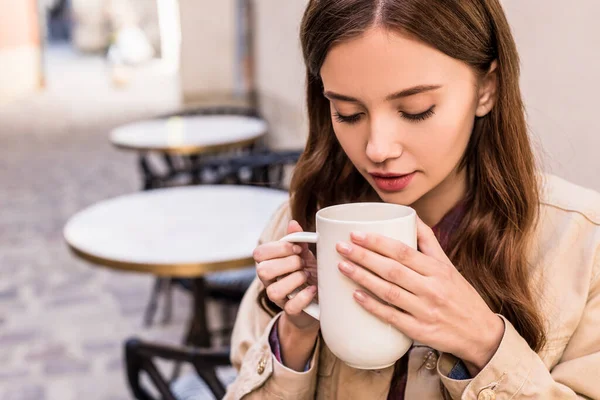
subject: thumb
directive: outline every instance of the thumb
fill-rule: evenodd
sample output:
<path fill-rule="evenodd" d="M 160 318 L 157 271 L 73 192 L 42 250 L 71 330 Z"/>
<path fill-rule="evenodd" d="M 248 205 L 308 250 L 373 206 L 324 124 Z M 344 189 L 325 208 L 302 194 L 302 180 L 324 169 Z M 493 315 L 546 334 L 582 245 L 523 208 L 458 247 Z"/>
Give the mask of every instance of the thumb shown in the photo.
<path fill-rule="evenodd" d="M 303 232 L 304 230 L 303 229 L 297 221 L 293 220 L 291 220 L 288 224 L 287 230 L 287 234 L 288 234 L 299 232 Z M 302 247 L 303 251 L 302 256 L 304 256 L 309 250 L 308 244 L 306 243 L 295 243 L 298 245 Z"/>
<path fill-rule="evenodd" d="M 441 246 L 432 229 L 427 225 L 417 216 L 417 238 L 418 248 L 422 253 L 431 257 L 445 264 L 452 264 L 448 257 Z"/>
<path fill-rule="evenodd" d="M 293 220 L 291 220 L 288 224 L 287 230 L 287 234 L 289 234 L 299 232 L 303 232 L 303 230 L 299 223 L 297 221 Z"/>

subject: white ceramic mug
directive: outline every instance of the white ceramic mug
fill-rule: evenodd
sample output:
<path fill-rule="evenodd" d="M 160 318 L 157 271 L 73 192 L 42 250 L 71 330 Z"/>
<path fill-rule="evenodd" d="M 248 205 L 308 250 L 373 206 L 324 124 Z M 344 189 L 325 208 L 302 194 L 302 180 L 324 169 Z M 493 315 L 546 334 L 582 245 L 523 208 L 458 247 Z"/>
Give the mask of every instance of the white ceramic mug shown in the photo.
<path fill-rule="evenodd" d="M 412 208 L 388 203 L 352 203 L 323 208 L 316 213 L 316 232 L 299 232 L 288 235 L 280 240 L 297 243 L 317 243 L 318 303 L 313 302 L 304 311 L 320 321 L 322 335 L 327 345 L 334 355 L 353 368 L 364 369 L 381 369 L 392 365 L 406 353 L 412 344 L 411 340 L 397 329 L 375 317 L 359 305 L 353 298 L 353 294 L 359 286 L 339 271 L 338 265 L 344 258 L 336 251 L 336 243 L 342 241 L 350 242 L 350 232 L 355 231 L 377 233 L 398 240 L 416 249 L 416 213 Z"/>

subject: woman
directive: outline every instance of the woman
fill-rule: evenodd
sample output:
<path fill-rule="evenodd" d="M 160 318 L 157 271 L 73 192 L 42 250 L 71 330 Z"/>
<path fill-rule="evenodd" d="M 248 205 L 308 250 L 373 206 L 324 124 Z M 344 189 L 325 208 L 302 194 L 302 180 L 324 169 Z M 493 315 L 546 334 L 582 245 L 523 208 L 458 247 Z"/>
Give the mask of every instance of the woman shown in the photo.
<path fill-rule="evenodd" d="M 538 174 L 528 136 L 519 86 L 518 54 L 499 0 L 434 1 L 430 0 L 310 0 L 303 20 L 301 38 L 307 70 L 307 95 L 310 131 L 306 148 L 293 176 L 290 204 L 282 207 L 266 230 L 254 254 L 258 277 L 243 300 L 233 337 L 232 361 L 241 372 L 228 391 L 228 398 L 261 399 L 446 399 L 557 399 L 600 398 L 600 195 L 555 178 Z M 316 295 L 315 257 L 309 248 L 277 241 L 287 233 L 314 229 L 315 211 L 328 205 L 364 201 L 381 201 L 412 206 L 420 218 L 418 228 L 418 251 L 408 249 L 401 243 L 367 233 L 355 232 L 350 243 L 338 243 L 337 250 L 348 260 L 338 265 L 339 271 L 387 303 L 358 290 L 353 297 L 366 309 L 416 341 L 411 350 L 392 367 L 374 372 L 351 369 L 333 355 L 319 336 L 319 322 L 301 311 Z M 302 291 L 290 301 L 286 295 L 304 284 Z"/>

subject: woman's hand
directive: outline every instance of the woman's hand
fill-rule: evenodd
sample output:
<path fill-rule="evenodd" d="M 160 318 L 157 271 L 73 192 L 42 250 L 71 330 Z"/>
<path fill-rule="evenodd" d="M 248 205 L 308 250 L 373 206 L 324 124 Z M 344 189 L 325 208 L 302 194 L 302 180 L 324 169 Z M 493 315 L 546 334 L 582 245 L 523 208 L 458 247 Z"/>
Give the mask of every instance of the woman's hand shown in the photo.
<path fill-rule="evenodd" d="M 337 250 L 348 260 L 340 263 L 339 268 L 341 272 L 376 296 L 372 296 L 361 290 L 355 292 L 354 298 L 367 310 L 382 320 L 386 321 L 411 338 L 440 351 L 450 353 L 463 360 L 473 377 L 487 364 L 498 348 L 504 332 L 504 324 L 501 318 L 493 313 L 478 293 L 453 265 L 443 251 L 431 229 L 417 218 L 418 251 L 398 241 L 379 235 L 356 232 L 351 235 L 352 243 L 337 243 Z"/>
<path fill-rule="evenodd" d="M 257 275 L 265 287 L 268 298 L 279 307 L 285 311 L 285 320 L 301 330 L 307 329 L 316 332 L 319 328 L 319 322 L 302 311 L 311 303 L 316 294 L 316 261 L 315 257 L 306 244 L 297 244 L 281 241 L 276 241 L 260 245 L 254 250 L 253 257 L 257 264 Z M 302 232 L 300 225 L 295 221 L 291 221 L 288 225 L 287 233 Z M 303 286 L 307 286 L 296 294 L 293 299 L 288 299 L 288 295 Z"/>
<path fill-rule="evenodd" d="M 320 327 L 320 323 L 302 310 L 310 304 L 317 292 L 316 281 L 316 259 L 306 244 L 299 245 L 283 241 L 277 241 L 264 244 L 257 247 L 254 252 L 254 258 L 257 264 L 257 275 L 265 287 L 268 298 L 285 311 L 282 315 L 277 324 L 283 364 L 292 369 L 302 372 L 313 351 Z M 288 226 L 287 233 L 301 232 L 303 228 L 295 221 L 291 221 Z M 288 295 L 301 288 L 292 299 L 288 299 Z"/>

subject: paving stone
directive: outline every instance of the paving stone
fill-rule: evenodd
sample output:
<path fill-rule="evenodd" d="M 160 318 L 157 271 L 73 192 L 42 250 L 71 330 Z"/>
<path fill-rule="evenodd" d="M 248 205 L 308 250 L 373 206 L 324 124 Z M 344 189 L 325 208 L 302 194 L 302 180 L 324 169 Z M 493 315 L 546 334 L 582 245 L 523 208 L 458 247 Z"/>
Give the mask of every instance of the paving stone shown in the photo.
<path fill-rule="evenodd" d="M 0 333 L 0 347 L 21 344 L 29 342 L 40 336 L 40 331 L 33 329 L 25 329 L 21 330 L 11 331 L 4 333 Z"/>
<path fill-rule="evenodd" d="M 0 302 L 7 300 L 12 300 L 16 299 L 19 295 L 19 291 L 18 287 L 14 286 L 11 286 L 11 287 L 0 289 Z"/>
<path fill-rule="evenodd" d="M 17 368 L 15 369 L 5 369 L 0 371 L 0 381 L 12 381 L 12 380 L 26 377 L 30 375 L 30 370 L 29 370 L 25 368 Z M 5 365 L 7 364 L 2 364 Z"/>
<path fill-rule="evenodd" d="M 92 354 L 101 353 L 111 353 L 121 348 L 121 344 L 119 341 L 111 340 L 96 340 L 94 341 L 89 341 L 83 343 L 82 347 L 85 353 L 94 353 Z"/>
<path fill-rule="evenodd" d="M 97 295 L 79 294 L 75 294 L 73 295 L 68 295 L 63 297 L 59 297 L 51 299 L 45 302 L 45 306 L 48 308 L 53 308 L 74 306 L 78 306 L 84 304 L 89 304 L 101 302 L 100 301 Z"/>
<path fill-rule="evenodd" d="M 7 314 L 20 313 L 26 310 L 27 306 L 26 301 L 23 299 L 19 298 L 12 300 L 0 301 L 0 312 Z"/>
<path fill-rule="evenodd" d="M 46 400 L 46 392 L 43 386 L 39 384 L 33 384 L 25 384 L 18 387 L 8 389 L 2 396 L 2 400 Z"/>
<path fill-rule="evenodd" d="M 150 289 L 144 286 L 132 287 L 109 287 L 105 286 L 104 290 L 112 295 L 118 302 L 124 301 L 128 301 L 145 302 L 149 299 L 150 295 Z"/>
<path fill-rule="evenodd" d="M 144 313 L 146 306 L 145 304 L 138 304 L 132 303 L 134 304 L 119 304 L 119 306 L 120 314 L 125 317 L 137 317 L 142 318 L 142 314 Z"/>
<path fill-rule="evenodd" d="M 106 364 L 106 371 L 115 371 L 123 369 L 125 365 L 125 362 L 122 356 L 117 356 L 119 357 L 114 357 L 109 360 Z"/>
<path fill-rule="evenodd" d="M 0 366 L 6 367 L 13 360 L 14 356 L 14 348 L 12 348 L 7 346 L 5 347 L 0 347 Z"/>
<path fill-rule="evenodd" d="M 91 270 L 89 271 L 83 272 L 67 278 L 67 279 L 56 285 L 54 285 L 49 288 L 49 292 L 54 294 L 57 293 L 68 293 L 79 290 L 87 283 L 93 280 L 96 274 Z"/>
<path fill-rule="evenodd" d="M 47 343 L 47 342 L 39 345 L 34 349 L 27 352 L 25 356 L 25 360 L 30 361 L 37 361 L 50 360 L 66 355 L 66 346 L 62 343 Z"/>
<path fill-rule="evenodd" d="M 43 370 L 45 374 L 50 376 L 63 375 L 70 375 L 87 373 L 90 369 L 90 365 L 88 361 L 79 360 L 74 358 L 68 357 L 62 357 L 46 361 Z"/>

